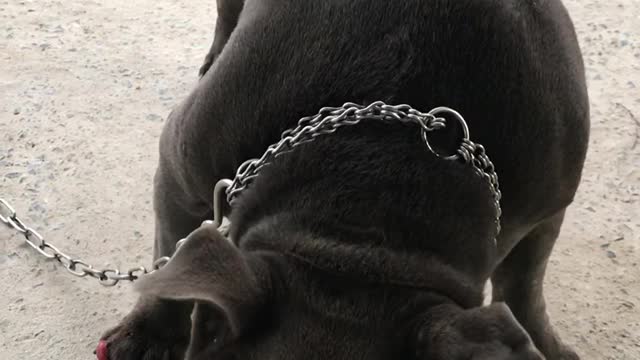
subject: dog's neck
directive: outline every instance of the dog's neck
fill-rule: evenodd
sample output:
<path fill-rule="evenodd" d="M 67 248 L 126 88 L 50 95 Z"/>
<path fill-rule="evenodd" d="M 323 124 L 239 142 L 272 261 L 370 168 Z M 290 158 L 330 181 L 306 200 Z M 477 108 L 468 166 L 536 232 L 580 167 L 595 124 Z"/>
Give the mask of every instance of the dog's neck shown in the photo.
<path fill-rule="evenodd" d="M 484 282 L 479 282 L 473 274 L 466 273 L 447 263 L 436 254 L 429 252 L 403 251 L 387 247 L 382 243 L 376 244 L 375 240 L 367 243 L 347 241 L 315 235 L 292 225 L 290 216 L 282 215 L 263 219 L 249 229 L 238 241 L 238 246 L 248 251 L 268 250 L 276 252 L 304 263 L 317 270 L 345 279 L 356 282 L 407 288 L 432 292 L 445 296 L 464 308 L 478 306 L 482 303 Z M 356 230 L 346 233 L 343 228 L 340 236 L 351 239 L 364 236 L 368 236 L 369 232 L 360 232 Z M 479 259 L 469 259 L 476 262 Z"/>
<path fill-rule="evenodd" d="M 311 262 L 321 268 L 367 281 L 385 282 L 449 292 L 459 302 L 479 302 L 484 284 L 496 262 L 495 235 L 495 211 L 487 182 L 463 164 L 439 159 L 427 151 L 413 128 L 368 123 L 366 126 L 347 128 L 328 137 L 316 139 L 279 158 L 263 169 L 252 185 L 237 198 L 231 217 L 231 236 L 241 247 L 270 249 Z"/>

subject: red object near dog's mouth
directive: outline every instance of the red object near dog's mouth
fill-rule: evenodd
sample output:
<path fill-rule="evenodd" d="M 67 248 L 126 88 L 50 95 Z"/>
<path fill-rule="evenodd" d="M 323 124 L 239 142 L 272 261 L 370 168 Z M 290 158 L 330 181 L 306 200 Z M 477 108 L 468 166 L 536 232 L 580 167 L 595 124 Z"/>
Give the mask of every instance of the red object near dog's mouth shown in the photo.
<path fill-rule="evenodd" d="M 96 348 L 95 353 L 96 355 L 98 360 L 108 360 L 108 349 L 107 342 L 103 340 L 100 340 Z"/>

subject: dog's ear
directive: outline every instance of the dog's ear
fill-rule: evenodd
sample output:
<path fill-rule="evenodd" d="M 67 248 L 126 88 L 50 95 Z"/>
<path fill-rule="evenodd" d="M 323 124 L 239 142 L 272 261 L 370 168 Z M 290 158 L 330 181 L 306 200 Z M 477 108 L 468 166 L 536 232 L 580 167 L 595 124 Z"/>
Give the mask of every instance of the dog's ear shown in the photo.
<path fill-rule="evenodd" d="M 143 294 L 166 299 L 181 300 L 192 300 L 210 304 L 219 309 L 226 318 L 233 337 L 237 336 L 267 301 L 270 286 L 267 266 L 260 259 L 246 255 L 221 235 L 213 225 L 204 225 L 192 233 L 165 266 L 158 270 L 141 278 L 136 284 L 137 290 Z"/>
<path fill-rule="evenodd" d="M 481 307 L 465 310 L 449 307 L 434 310 L 438 313 L 426 317 L 430 320 L 420 327 L 417 336 L 417 359 L 450 360 L 466 359 L 471 360 L 544 360 L 544 356 L 538 351 L 527 333 L 517 321 L 507 306 L 501 302 L 485 307 Z"/>

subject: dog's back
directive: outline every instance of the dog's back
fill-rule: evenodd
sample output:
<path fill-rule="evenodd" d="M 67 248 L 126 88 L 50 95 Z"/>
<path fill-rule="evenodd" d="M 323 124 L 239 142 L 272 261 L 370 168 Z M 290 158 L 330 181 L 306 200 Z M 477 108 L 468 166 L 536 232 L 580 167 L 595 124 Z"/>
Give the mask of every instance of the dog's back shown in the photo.
<path fill-rule="evenodd" d="M 581 57 L 569 18 L 559 2 L 411 0 L 399 2 L 387 1 L 275 1 L 247 2 L 239 23 L 226 47 L 176 119 L 192 123 L 184 126 L 184 139 L 191 142 L 190 147 L 212 149 L 194 162 L 199 168 L 229 177 L 242 161 L 260 155 L 284 130 L 293 126 L 300 117 L 316 113 L 322 106 L 337 106 L 347 101 L 366 103 L 381 100 L 391 103 L 406 103 L 424 111 L 443 105 L 454 108 L 465 116 L 474 141 L 483 144 L 497 168 L 503 193 L 505 237 L 512 227 L 531 225 L 565 207 L 572 199 L 578 183 L 586 149 L 588 130 L 588 105 Z M 415 144 L 396 151 L 414 152 L 424 151 L 414 133 L 407 133 L 407 144 Z M 204 177 L 197 182 L 207 199 L 213 179 Z M 309 161 L 323 170 L 323 162 Z M 381 147 L 393 140 L 381 138 Z M 297 175 L 288 171 L 288 177 L 295 181 Z M 428 163 L 417 162 L 413 165 L 429 167 Z"/>

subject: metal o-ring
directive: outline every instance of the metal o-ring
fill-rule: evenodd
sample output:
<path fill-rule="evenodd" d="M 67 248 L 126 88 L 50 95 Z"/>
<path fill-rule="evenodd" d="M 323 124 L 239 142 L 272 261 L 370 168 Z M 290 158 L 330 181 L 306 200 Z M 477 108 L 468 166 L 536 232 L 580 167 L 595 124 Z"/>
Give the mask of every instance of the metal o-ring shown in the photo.
<path fill-rule="evenodd" d="M 427 113 L 437 118 L 439 114 L 447 113 L 453 115 L 460 124 L 462 128 L 463 134 L 463 139 L 462 143 L 470 139 L 470 133 L 467 124 L 462 115 L 458 112 L 448 107 L 436 107 Z M 438 157 L 447 160 L 455 160 L 459 159 L 459 155 L 455 154 L 447 156 L 442 156 L 432 148 L 427 138 L 427 133 L 423 130 L 422 136 L 429 150 Z"/>

